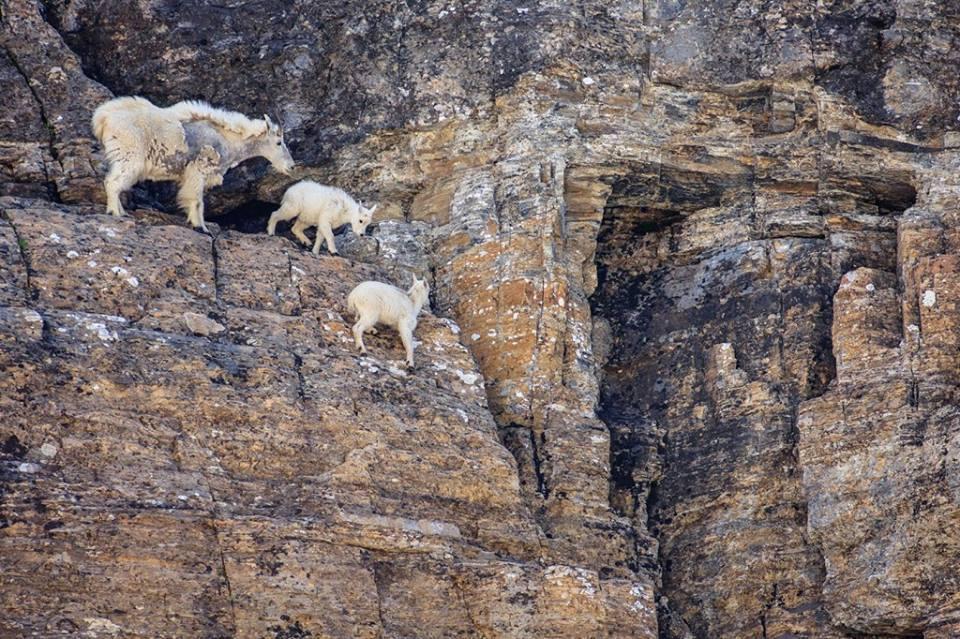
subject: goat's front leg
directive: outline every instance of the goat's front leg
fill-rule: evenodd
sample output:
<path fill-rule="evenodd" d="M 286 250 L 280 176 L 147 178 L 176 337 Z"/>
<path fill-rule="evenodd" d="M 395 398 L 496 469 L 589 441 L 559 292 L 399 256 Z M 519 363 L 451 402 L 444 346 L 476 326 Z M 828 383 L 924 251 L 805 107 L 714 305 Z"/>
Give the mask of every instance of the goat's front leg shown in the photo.
<path fill-rule="evenodd" d="M 321 221 L 318 225 L 318 230 L 316 240 L 313 249 L 314 254 L 319 255 L 320 247 L 323 239 L 326 241 L 329 253 L 333 255 L 338 254 L 336 247 L 332 230 L 329 224 Z"/>
<path fill-rule="evenodd" d="M 185 169 L 177 196 L 178 204 L 186 211 L 189 223 L 195 228 L 199 228 L 208 233 L 203 217 L 204 213 L 203 206 L 204 177 L 195 164 L 192 163 Z"/>
<path fill-rule="evenodd" d="M 405 350 L 407 363 L 410 368 L 414 368 L 413 349 L 413 331 L 414 327 L 407 323 L 402 323 L 398 328 L 399 333 Z"/>
<path fill-rule="evenodd" d="M 211 234 L 205 224 L 205 208 L 203 196 L 202 186 L 200 193 L 194 207 L 194 227 L 198 226 L 204 233 Z"/>

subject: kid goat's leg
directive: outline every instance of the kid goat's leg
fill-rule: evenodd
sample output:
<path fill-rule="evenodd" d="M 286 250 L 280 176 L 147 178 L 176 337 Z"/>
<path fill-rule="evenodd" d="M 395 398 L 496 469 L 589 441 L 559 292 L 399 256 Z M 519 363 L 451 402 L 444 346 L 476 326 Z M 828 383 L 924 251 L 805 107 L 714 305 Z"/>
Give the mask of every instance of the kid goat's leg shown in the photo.
<path fill-rule="evenodd" d="M 376 320 L 359 314 L 357 321 L 354 325 L 352 331 L 355 339 L 355 343 L 357 347 L 362 353 L 366 353 L 365 345 L 363 341 L 363 333 L 373 327 L 376 322 Z"/>
<path fill-rule="evenodd" d="M 402 323 L 398 328 L 402 343 L 405 349 L 407 362 L 408 366 L 412 368 L 414 366 L 413 351 L 413 332 L 415 325 L 412 326 L 407 323 Z"/>
<path fill-rule="evenodd" d="M 282 202 L 280 208 L 273 212 L 269 218 L 267 231 L 269 235 L 275 235 L 275 228 L 278 221 L 286 221 L 292 219 L 298 215 L 298 211 L 297 207 L 293 206 L 286 202 Z"/>
<path fill-rule="evenodd" d="M 309 227 L 301 220 L 299 218 L 294 224 L 291 230 L 293 233 L 304 245 L 309 246 L 311 243 L 310 239 L 305 235 L 304 230 Z"/>
<path fill-rule="evenodd" d="M 318 230 L 316 240 L 313 249 L 313 253 L 318 255 L 322 241 L 322 240 L 326 240 L 328 250 L 330 254 L 338 254 L 336 247 L 332 230 L 329 224 L 321 221 L 318 226 Z"/>

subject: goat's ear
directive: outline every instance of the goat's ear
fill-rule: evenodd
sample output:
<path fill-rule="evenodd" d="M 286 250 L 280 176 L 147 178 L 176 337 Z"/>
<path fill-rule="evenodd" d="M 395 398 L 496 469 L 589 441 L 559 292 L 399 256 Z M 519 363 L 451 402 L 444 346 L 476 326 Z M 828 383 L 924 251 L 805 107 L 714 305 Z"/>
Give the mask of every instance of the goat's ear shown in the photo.
<path fill-rule="evenodd" d="M 366 210 L 372 216 L 377 208 L 379 204 L 375 204 L 374 206 Z"/>
<path fill-rule="evenodd" d="M 275 132 L 279 130 L 279 128 L 277 124 L 273 122 L 267 114 L 263 116 L 269 130 Z"/>

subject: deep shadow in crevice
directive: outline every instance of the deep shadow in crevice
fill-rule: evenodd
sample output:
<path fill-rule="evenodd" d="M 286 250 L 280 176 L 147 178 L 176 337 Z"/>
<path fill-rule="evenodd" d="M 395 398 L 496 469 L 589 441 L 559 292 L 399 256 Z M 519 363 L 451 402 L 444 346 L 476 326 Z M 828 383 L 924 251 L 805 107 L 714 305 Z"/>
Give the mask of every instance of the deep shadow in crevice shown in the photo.
<path fill-rule="evenodd" d="M 270 215 L 278 208 L 280 204 L 259 200 L 251 200 L 233 208 L 213 219 L 223 230 L 232 230 L 252 234 L 258 234 L 265 233 Z"/>
<path fill-rule="evenodd" d="M 734 485 L 747 472 L 799 481 L 797 410 L 800 402 L 822 393 L 836 376 L 832 342 L 833 298 L 843 274 L 859 267 L 895 269 L 897 248 L 894 218 L 917 203 L 913 177 L 899 170 L 824 178 L 805 204 L 824 215 L 824 235 L 771 235 L 751 194 L 748 175 L 698 177 L 697 173 L 659 172 L 646 168 L 615 183 L 607 199 L 595 249 L 598 286 L 590 299 L 594 322 L 609 322 L 609 361 L 598 363 L 602 371 L 598 415 L 610 429 L 610 505 L 656 539 L 708 539 L 709 526 L 675 517 L 692 503 L 703 511 L 703 521 L 729 523 L 723 500 L 715 499 L 719 488 Z M 662 548 L 658 593 L 670 602 L 661 609 L 661 637 L 710 636 L 721 623 L 740 623 L 700 613 L 694 602 L 711 600 L 710 584 L 694 583 L 681 564 L 704 560 L 704 552 L 721 567 L 728 549 L 704 549 L 697 543 Z M 772 523 L 789 531 L 794 548 L 802 548 L 806 504 L 790 504 L 790 489 L 780 494 L 768 495 L 764 518 L 746 526 L 759 530 Z M 762 419 L 738 409 L 744 398 L 728 380 L 751 382 L 777 400 Z M 756 632 L 764 631 L 765 610 L 756 609 Z M 747 503 L 752 497 L 743 491 L 729 498 Z M 770 584 L 749 584 L 760 596 Z M 727 579 L 737 572 L 725 567 Z"/>

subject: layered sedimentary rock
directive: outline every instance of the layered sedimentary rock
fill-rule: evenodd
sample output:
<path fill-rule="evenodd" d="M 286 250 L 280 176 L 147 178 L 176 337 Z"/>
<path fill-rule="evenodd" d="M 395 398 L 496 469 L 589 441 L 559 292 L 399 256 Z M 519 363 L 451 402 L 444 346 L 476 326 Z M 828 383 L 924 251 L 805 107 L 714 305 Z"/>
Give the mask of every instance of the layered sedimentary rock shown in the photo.
<path fill-rule="evenodd" d="M 114 3 L 17 1 L 4 3 L 0 73 L 9 80 L 0 138 L 0 190 L 27 199 L 4 200 L 0 247 L 4 373 L 4 558 L 11 557 L 4 595 L 16 611 L 10 632 L 155 635 L 322 636 L 950 637 L 958 633 L 956 443 L 956 196 L 959 15 L 950 4 L 895 0 L 772 3 L 703 1 L 384 3 Z M 162 104 L 191 97 L 282 120 L 301 174 L 343 186 L 383 213 L 369 238 L 337 240 L 346 259 L 311 256 L 283 238 L 255 237 L 289 181 L 256 161 L 237 168 L 208 197 L 208 217 L 229 227 L 211 240 L 150 211 L 120 221 L 100 216 L 102 164 L 85 125 L 94 106 L 110 94 L 140 93 Z M 374 359 L 353 355 L 341 300 L 352 283 L 373 275 L 405 286 L 412 272 L 431 277 L 433 313 L 418 328 L 421 364 L 405 372 L 392 332 L 372 339 Z M 133 204 L 172 211 L 170 188 L 138 187 Z"/>
<path fill-rule="evenodd" d="M 379 268 L 336 258 L 315 258 L 282 239 L 225 232 L 213 239 L 185 228 L 7 200 L 4 228 L 14 231 L 24 250 L 2 309 L 4 450 L 3 636 L 81 632 L 99 636 L 292 636 L 295 628 L 321 636 L 559 636 L 580 628 L 623 636 L 623 628 L 655 628 L 652 586 L 641 579 L 613 578 L 583 567 L 541 563 L 541 533 L 521 497 L 514 460 L 499 443 L 479 375 L 452 322 L 427 315 L 419 327 L 418 369 L 404 370 L 402 349 L 393 335 L 368 338 L 372 356 L 358 357 L 344 315 L 345 294 L 362 278 L 388 278 Z M 3 243 L 16 256 L 16 241 Z"/>

